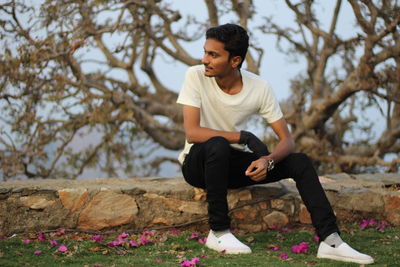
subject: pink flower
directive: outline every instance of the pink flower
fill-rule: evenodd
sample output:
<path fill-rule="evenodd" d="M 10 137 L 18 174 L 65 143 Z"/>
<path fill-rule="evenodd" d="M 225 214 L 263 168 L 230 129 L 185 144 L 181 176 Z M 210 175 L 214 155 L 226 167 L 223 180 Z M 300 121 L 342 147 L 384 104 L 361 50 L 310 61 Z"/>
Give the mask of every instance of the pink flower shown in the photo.
<path fill-rule="evenodd" d="M 36 250 L 35 252 L 34 250 L 34 255 L 38 255 L 42 254 L 42 251 L 38 250 Z"/>
<path fill-rule="evenodd" d="M 28 244 L 32 242 L 32 240 L 28 239 L 21 241 L 26 244 Z"/>
<path fill-rule="evenodd" d="M 180 230 L 179 230 L 175 228 L 171 230 L 171 234 L 174 235 L 180 235 L 181 231 L 180 233 Z"/>
<path fill-rule="evenodd" d="M 192 258 L 191 260 L 184 260 L 180 266 L 183 267 L 192 267 L 196 266 L 196 265 L 199 261 L 200 259 L 198 257 L 194 257 L 196 258 Z"/>
<path fill-rule="evenodd" d="M 92 240 L 95 242 L 102 242 L 104 239 L 102 235 L 93 235 L 91 239 Z"/>
<path fill-rule="evenodd" d="M 50 245 L 53 247 L 58 245 L 58 242 L 56 240 L 52 240 L 51 242 L 50 240 Z"/>
<path fill-rule="evenodd" d="M 272 247 L 271 250 L 274 251 L 279 251 L 280 249 L 280 247 L 274 246 L 276 247 Z"/>
<path fill-rule="evenodd" d="M 38 232 L 37 239 L 40 241 L 46 241 L 47 240 L 44 234 L 45 233 L 40 232 L 39 234 Z"/>
<path fill-rule="evenodd" d="M 307 265 L 316 265 L 318 263 L 316 262 L 311 262 L 307 263 Z"/>
<path fill-rule="evenodd" d="M 154 234 L 153 232 L 145 231 L 145 233 L 144 231 L 140 237 L 139 236 L 140 243 L 141 245 L 145 245 L 151 243 L 155 242 L 154 241 L 154 239 L 150 238 L 147 237 L 149 236 L 153 236 Z"/>
<path fill-rule="evenodd" d="M 199 235 L 198 234 L 194 232 L 194 234 L 193 232 L 189 238 L 190 239 L 198 239 L 199 237 Z"/>
<path fill-rule="evenodd" d="M 129 243 L 130 246 L 133 247 L 137 247 L 140 245 L 134 240 L 130 240 Z"/>
<path fill-rule="evenodd" d="M 382 230 L 386 228 L 388 225 L 389 227 L 389 223 L 386 221 L 381 221 L 376 228 L 378 230 Z"/>
<path fill-rule="evenodd" d="M 280 257 L 283 261 L 284 260 L 288 259 L 288 256 L 286 252 L 282 252 L 280 255 Z"/>
<path fill-rule="evenodd" d="M 65 245 L 61 245 L 57 250 L 59 252 L 64 252 L 68 251 L 68 249 Z"/>
<path fill-rule="evenodd" d="M 144 235 L 153 236 L 156 234 L 152 231 L 145 231 L 141 234 Z"/>
<path fill-rule="evenodd" d="M 207 239 L 206 237 L 202 238 L 199 238 L 198 241 L 199 243 L 204 244 L 206 243 Z"/>
<path fill-rule="evenodd" d="M 367 228 L 367 227 L 376 225 L 378 223 L 372 218 L 368 220 L 366 219 L 362 219 L 361 224 L 360 222 L 360 227 L 363 228 Z"/>
<path fill-rule="evenodd" d="M 302 242 L 297 245 L 292 246 L 291 249 L 292 252 L 298 254 L 302 253 L 306 253 L 308 250 L 308 243 L 306 242 Z"/>
<path fill-rule="evenodd" d="M 314 241 L 317 242 L 321 241 L 320 240 L 319 236 L 315 235 L 314 237 Z"/>
<path fill-rule="evenodd" d="M 61 236 L 65 234 L 65 229 L 63 228 L 59 228 L 56 233 L 57 236 Z"/>
<path fill-rule="evenodd" d="M 292 228 L 286 227 L 282 229 L 278 232 L 291 232 L 294 230 L 290 229 Z"/>
<path fill-rule="evenodd" d="M 155 261 L 157 262 L 161 262 L 164 261 L 160 258 L 156 258 Z"/>
<path fill-rule="evenodd" d="M 361 229 L 362 228 L 366 228 L 368 225 L 368 221 L 366 219 L 362 219 L 362 220 L 360 224 Z"/>
<path fill-rule="evenodd" d="M 124 242 L 120 240 L 115 240 L 113 241 L 112 241 L 108 243 L 107 244 L 108 247 L 115 247 L 120 245 Z"/>
<path fill-rule="evenodd" d="M 126 239 L 124 238 L 129 237 L 129 234 L 128 234 L 124 232 L 125 233 L 120 234 L 118 237 L 118 239 Z"/>

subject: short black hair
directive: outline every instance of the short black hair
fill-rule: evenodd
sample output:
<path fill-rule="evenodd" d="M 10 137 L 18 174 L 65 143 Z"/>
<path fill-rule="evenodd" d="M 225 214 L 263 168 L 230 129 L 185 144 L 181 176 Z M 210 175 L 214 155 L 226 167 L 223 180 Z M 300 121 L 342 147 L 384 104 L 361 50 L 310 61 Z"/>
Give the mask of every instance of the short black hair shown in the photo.
<path fill-rule="evenodd" d="M 206 39 L 212 38 L 224 43 L 224 47 L 229 53 L 229 57 L 230 59 L 235 56 L 239 56 L 242 58 L 242 62 L 238 66 L 239 70 L 242 64 L 245 59 L 249 45 L 249 37 L 246 30 L 242 27 L 238 25 L 229 23 L 209 28 L 206 32 Z"/>

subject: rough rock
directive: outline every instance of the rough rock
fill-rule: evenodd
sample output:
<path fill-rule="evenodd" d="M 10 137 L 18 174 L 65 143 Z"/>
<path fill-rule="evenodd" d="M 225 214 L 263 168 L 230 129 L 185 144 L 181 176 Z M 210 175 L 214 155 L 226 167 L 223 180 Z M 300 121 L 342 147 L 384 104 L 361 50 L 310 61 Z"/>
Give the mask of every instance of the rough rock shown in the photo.
<path fill-rule="evenodd" d="M 110 191 L 102 191 L 93 197 L 86 208 L 82 212 L 79 217 L 78 224 L 78 229 L 82 229 L 87 230 L 91 229 L 98 230 L 105 228 L 126 224 L 132 220 L 138 212 L 138 208 L 134 199 L 128 195 L 120 194 Z"/>
<path fill-rule="evenodd" d="M 89 198 L 89 194 L 87 189 L 85 188 L 68 188 L 66 189 L 58 190 L 59 197 L 63 206 L 69 210 L 72 213 L 76 211 L 81 209 Z"/>
<path fill-rule="evenodd" d="M 20 198 L 21 203 L 25 206 L 31 209 L 39 210 L 40 209 L 44 209 L 49 207 L 55 204 L 55 200 L 49 200 L 47 196 L 39 195 L 33 195 L 31 196 L 25 196 Z"/>
<path fill-rule="evenodd" d="M 289 219 L 287 215 L 281 212 L 277 211 L 274 211 L 269 214 L 263 217 L 264 222 L 266 223 L 269 229 L 281 229 L 285 227 L 289 222 Z"/>

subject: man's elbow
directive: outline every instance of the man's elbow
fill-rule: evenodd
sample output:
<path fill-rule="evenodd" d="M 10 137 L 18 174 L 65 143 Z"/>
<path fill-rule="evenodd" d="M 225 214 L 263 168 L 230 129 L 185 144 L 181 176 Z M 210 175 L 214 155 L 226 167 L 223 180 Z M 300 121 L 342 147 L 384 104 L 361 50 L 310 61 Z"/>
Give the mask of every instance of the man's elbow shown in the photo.
<path fill-rule="evenodd" d="M 188 143 L 195 143 L 197 140 L 196 136 L 195 131 L 191 130 L 187 131 L 186 132 L 186 139 Z"/>

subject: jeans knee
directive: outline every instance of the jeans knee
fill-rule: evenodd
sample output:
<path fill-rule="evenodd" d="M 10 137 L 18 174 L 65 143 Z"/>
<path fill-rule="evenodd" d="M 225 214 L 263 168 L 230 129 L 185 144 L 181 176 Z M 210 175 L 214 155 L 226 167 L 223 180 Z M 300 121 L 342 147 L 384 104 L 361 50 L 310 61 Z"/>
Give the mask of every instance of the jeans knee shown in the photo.
<path fill-rule="evenodd" d="M 229 141 L 225 138 L 220 136 L 215 136 L 217 137 L 213 137 L 206 141 L 206 145 L 207 151 L 210 155 L 214 155 L 227 156 L 229 153 L 230 149 L 230 145 Z"/>
<path fill-rule="evenodd" d="M 312 162 L 310 158 L 307 154 L 303 153 L 292 153 L 294 154 L 290 154 L 289 159 L 290 157 L 290 167 L 292 170 L 293 178 L 296 180 L 303 176 L 302 174 L 309 171 L 314 170 L 314 168 Z"/>

